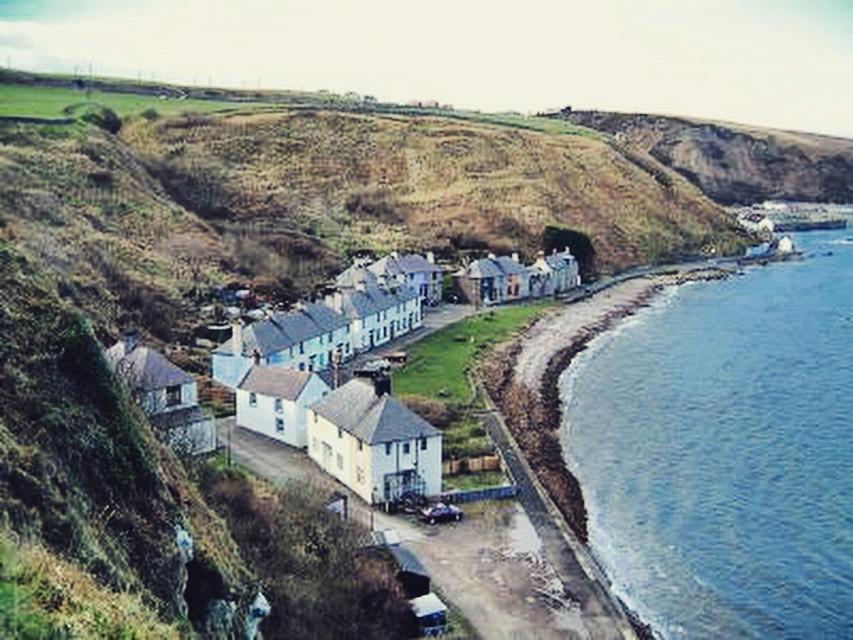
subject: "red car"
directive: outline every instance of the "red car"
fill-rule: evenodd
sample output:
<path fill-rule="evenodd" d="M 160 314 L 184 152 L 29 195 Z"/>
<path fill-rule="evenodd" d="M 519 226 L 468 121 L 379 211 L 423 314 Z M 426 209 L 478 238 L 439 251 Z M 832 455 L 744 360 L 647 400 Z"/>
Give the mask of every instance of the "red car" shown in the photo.
<path fill-rule="evenodd" d="M 454 505 L 447 505 L 443 503 L 439 503 L 425 508 L 421 510 L 421 519 L 430 524 L 434 524 L 445 521 L 459 521 L 463 518 L 464 514 L 462 510 Z"/>

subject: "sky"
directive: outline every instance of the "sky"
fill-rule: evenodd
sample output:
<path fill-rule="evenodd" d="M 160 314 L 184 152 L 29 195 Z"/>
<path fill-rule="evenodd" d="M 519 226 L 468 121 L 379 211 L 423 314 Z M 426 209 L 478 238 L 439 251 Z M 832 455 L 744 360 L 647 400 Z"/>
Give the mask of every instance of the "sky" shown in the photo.
<path fill-rule="evenodd" d="M 681 115 L 853 137 L 853 0 L 449 0 L 408 1 L 402 0 L 27 0 L 0 0 L 0 65 L 37 71 L 87 72 L 90 64 L 95 74 L 247 88 L 354 91 L 390 101 L 431 100 L 484 111 L 536 112 L 564 107 Z"/>

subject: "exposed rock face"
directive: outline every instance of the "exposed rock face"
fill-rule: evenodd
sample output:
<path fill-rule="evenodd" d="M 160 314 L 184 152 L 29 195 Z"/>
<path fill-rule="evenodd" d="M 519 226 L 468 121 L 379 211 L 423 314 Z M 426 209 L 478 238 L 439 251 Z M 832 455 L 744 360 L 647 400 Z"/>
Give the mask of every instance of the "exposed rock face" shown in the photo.
<path fill-rule="evenodd" d="M 703 122 L 665 116 L 584 111 L 568 112 L 562 111 L 551 116 L 608 133 L 648 153 L 662 163 L 676 170 L 702 189 L 708 195 L 721 204 L 746 204 L 772 199 L 841 202 L 853 202 L 853 140 L 812 134 L 749 127 L 725 123 Z"/>

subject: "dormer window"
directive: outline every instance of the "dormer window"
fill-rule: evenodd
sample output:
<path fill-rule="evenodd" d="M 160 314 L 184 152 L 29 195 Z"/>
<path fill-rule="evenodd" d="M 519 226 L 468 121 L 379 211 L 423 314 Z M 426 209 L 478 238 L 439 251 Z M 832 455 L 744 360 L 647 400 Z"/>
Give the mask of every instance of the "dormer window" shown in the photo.
<path fill-rule="evenodd" d="M 284 412 L 283 411 L 283 402 L 281 398 L 276 398 L 274 402 L 275 412 L 280 413 Z"/>
<path fill-rule="evenodd" d="M 253 392 L 249 394 L 249 404 L 252 408 L 257 406 L 257 397 L 256 393 Z"/>

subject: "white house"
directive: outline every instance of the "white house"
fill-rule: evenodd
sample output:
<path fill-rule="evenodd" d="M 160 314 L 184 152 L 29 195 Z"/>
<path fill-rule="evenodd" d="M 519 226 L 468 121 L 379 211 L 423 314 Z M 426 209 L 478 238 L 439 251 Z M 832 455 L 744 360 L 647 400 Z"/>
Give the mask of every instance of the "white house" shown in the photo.
<path fill-rule="evenodd" d="M 308 455 L 325 471 L 347 486 L 367 502 L 372 504 L 393 501 L 408 491 L 427 496 L 440 495 L 442 487 L 442 433 L 390 395 L 390 381 L 386 378 L 374 380 L 355 378 L 311 406 L 308 415 Z"/>
<path fill-rule="evenodd" d="M 349 322 L 352 347 L 358 353 L 380 346 L 423 325 L 422 300 L 414 290 L 408 287 L 396 287 L 389 289 L 369 284 L 358 284 L 353 287 L 342 287 L 325 298 L 325 303 L 336 312 L 344 315 Z"/>
<path fill-rule="evenodd" d="M 353 355 L 349 320 L 326 305 L 315 303 L 300 303 L 295 310 L 287 313 L 278 313 L 269 318 L 247 326 L 235 325 L 230 339 L 215 349 L 212 355 L 213 378 L 234 390 L 254 364 L 285 367 L 306 371 L 323 371 L 331 366 L 338 351 L 342 362 Z"/>
<path fill-rule="evenodd" d="M 738 220 L 742 227 L 757 234 L 773 234 L 775 226 L 772 220 L 762 213 L 754 212 L 739 216 Z"/>
<path fill-rule="evenodd" d="M 330 388 L 316 373 L 279 367 L 253 366 L 236 389 L 236 424 L 243 427 L 298 448 L 307 447 L 307 407 L 330 392 Z"/>
<path fill-rule="evenodd" d="M 540 296 L 557 295 L 579 286 L 581 282 L 578 263 L 576 259 L 571 253 L 567 246 L 563 252 L 552 251 L 552 254 L 546 256 L 544 252 L 540 251 L 531 269 L 535 275 L 531 279 L 531 294 L 535 297 Z"/>
<path fill-rule="evenodd" d="M 434 254 L 429 252 L 424 256 L 417 254 L 408 254 L 400 255 L 394 252 L 368 265 L 367 269 L 376 276 L 380 285 L 390 289 L 396 286 L 404 286 L 415 290 L 420 297 L 423 304 L 434 306 L 442 302 L 444 273 L 443 269 L 435 264 Z"/>
<path fill-rule="evenodd" d="M 193 377 L 169 361 L 158 351 L 139 345 L 135 332 L 130 332 L 106 351 L 105 355 L 111 367 L 126 380 L 136 400 L 148 417 L 158 436 L 180 454 L 200 454 L 212 452 L 216 447 L 216 436 L 214 420 L 205 413 L 198 404 L 197 382 Z"/>

